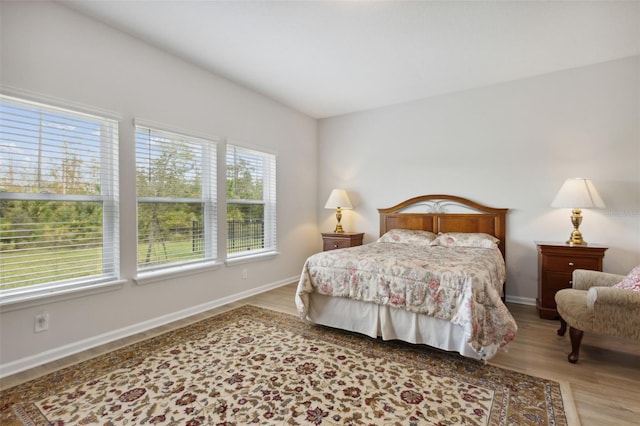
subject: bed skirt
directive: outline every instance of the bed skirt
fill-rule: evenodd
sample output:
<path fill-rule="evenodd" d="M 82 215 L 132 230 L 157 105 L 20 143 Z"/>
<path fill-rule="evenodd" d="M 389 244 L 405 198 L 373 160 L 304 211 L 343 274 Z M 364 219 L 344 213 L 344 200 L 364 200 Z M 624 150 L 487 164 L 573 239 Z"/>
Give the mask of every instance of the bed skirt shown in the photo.
<path fill-rule="evenodd" d="M 463 328 L 448 321 L 415 313 L 408 312 L 397 308 L 342 298 L 332 297 L 315 293 L 309 295 L 309 307 L 306 319 L 313 323 L 330 327 L 356 332 L 374 338 L 380 337 L 384 340 L 400 340 L 415 344 L 425 344 L 442 350 L 456 352 L 466 357 L 480 359 L 479 354 L 475 352 L 467 342 Z"/>

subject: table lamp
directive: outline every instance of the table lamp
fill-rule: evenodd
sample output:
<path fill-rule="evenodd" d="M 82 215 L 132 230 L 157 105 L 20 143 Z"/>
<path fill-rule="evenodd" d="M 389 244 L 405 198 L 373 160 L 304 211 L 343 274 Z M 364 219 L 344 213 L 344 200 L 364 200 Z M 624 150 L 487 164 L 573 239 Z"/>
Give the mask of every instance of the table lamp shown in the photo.
<path fill-rule="evenodd" d="M 342 209 L 351 209 L 352 205 L 350 201 L 346 191 L 343 189 L 333 189 L 325 205 L 325 208 L 330 209 L 336 209 L 336 214 L 337 224 L 334 233 L 345 233 L 340 222 L 342 215 Z"/>
<path fill-rule="evenodd" d="M 571 219 L 574 229 L 566 243 L 572 245 L 587 245 L 587 242 L 583 240 L 579 227 L 582 221 L 581 209 L 595 207 L 602 208 L 606 207 L 604 203 L 590 179 L 584 178 L 570 178 L 565 181 L 553 200 L 550 206 L 560 208 L 572 208 L 572 214 Z"/>

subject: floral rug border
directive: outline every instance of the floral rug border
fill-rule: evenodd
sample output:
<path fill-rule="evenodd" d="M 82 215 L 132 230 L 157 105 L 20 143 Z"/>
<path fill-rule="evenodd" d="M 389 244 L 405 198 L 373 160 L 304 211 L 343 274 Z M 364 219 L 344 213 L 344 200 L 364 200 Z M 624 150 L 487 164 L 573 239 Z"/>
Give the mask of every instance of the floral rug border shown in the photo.
<path fill-rule="evenodd" d="M 563 426 L 574 424 L 572 419 L 577 418 L 568 386 L 555 381 L 532 376 L 486 364 L 454 354 L 443 352 L 421 345 L 412 345 L 402 342 L 373 339 L 360 335 L 308 324 L 292 315 L 250 305 L 245 305 L 141 341 L 18 385 L 0 392 L 0 423 L 4 425 L 37 424 L 30 421 L 29 406 L 53 393 L 62 391 L 74 385 L 80 385 L 106 373 L 115 367 L 133 367 L 139 364 L 153 351 L 160 351 L 179 339 L 185 340 L 201 338 L 216 327 L 245 317 L 313 339 L 343 346 L 354 348 L 370 357 L 383 357 L 418 368 L 427 369 L 433 374 L 448 377 L 452 376 L 462 381 L 494 390 L 495 396 L 489 423 L 493 425 L 520 424 L 545 424 Z M 533 398 L 524 396 L 524 391 L 535 394 Z M 545 412 L 546 419 L 533 412 Z"/>

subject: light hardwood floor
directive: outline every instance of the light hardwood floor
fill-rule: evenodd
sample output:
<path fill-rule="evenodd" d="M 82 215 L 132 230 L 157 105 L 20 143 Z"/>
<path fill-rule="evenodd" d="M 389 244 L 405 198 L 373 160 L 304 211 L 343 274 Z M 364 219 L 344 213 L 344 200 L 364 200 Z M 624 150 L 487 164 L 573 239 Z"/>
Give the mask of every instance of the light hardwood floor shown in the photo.
<path fill-rule="evenodd" d="M 515 304 L 507 304 L 518 324 L 519 331 L 508 352 L 501 352 L 491 360 L 490 364 L 523 372 L 531 375 L 569 383 L 580 421 L 583 426 L 619 426 L 640 424 L 640 342 L 587 334 L 583 338 L 579 363 L 569 364 L 566 357 L 570 349 L 568 334 L 564 337 L 557 336 L 558 321 L 540 319 L 536 313 L 535 307 Z M 293 299 L 296 285 L 291 284 L 256 296 L 138 335 L 102 346 L 89 351 L 2 379 L 0 387 L 5 389 L 56 370 L 110 351 L 131 343 L 233 308 L 247 303 L 291 314 L 296 314 Z"/>

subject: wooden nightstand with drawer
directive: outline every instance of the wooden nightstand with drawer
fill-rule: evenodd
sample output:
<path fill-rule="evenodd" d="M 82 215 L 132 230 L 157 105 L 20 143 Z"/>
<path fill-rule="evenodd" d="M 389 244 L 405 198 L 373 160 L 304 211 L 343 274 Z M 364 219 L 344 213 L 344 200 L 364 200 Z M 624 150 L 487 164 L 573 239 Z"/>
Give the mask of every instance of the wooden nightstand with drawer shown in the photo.
<path fill-rule="evenodd" d="M 322 233 L 323 245 L 323 251 L 334 250 L 334 249 L 345 248 L 353 247 L 362 245 L 364 233 L 349 233 L 345 232 L 343 233 Z"/>
<path fill-rule="evenodd" d="M 602 271 L 603 265 L 603 260 L 607 247 L 597 245 L 573 246 L 563 243 L 556 243 L 536 242 L 538 250 L 538 296 L 536 300 L 536 306 L 540 318 L 553 319 L 558 318 L 554 296 L 558 290 L 572 287 L 572 274 L 575 269 L 585 269 Z"/>

